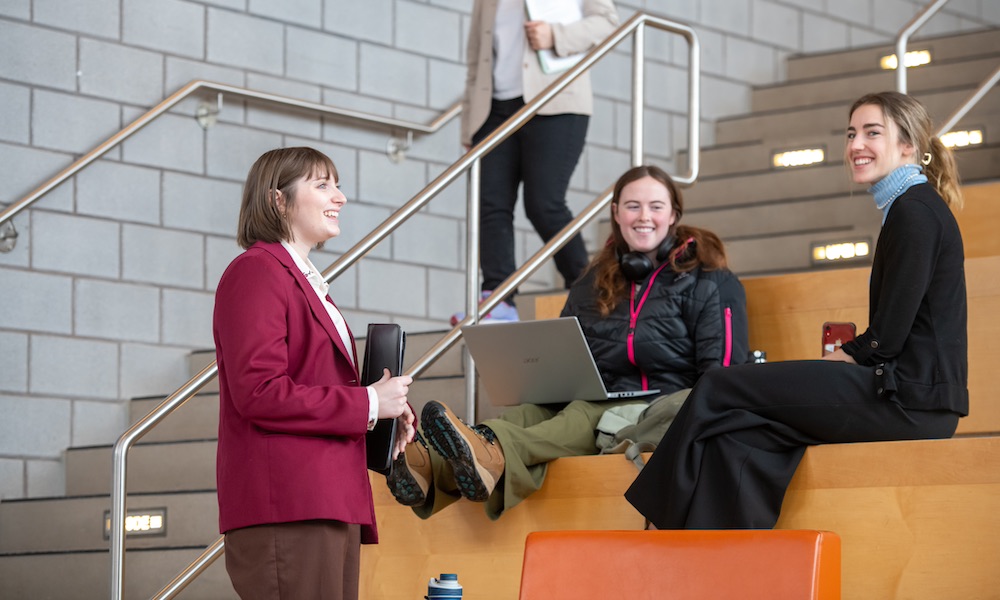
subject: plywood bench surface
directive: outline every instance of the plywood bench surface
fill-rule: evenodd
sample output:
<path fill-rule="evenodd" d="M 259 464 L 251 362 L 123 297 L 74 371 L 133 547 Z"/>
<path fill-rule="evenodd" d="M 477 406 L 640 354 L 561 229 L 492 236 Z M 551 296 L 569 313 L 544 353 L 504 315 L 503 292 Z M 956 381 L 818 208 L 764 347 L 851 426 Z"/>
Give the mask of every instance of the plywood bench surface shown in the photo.
<path fill-rule="evenodd" d="M 971 437 L 948 440 L 829 445 L 809 448 L 788 490 L 778 527 L 789 529 L 820 529 L 838 532 L 843 541 L 844 599 L 896 598 L 991 598 L 1000 587 L 1000 570 L 995 567 L 1000 551 L 1000 437 Z M 444 572 L 458 572 L 468 597 L 516 599 L 525 536 L 531 531 L 577 529 L 642 529 L 644 520 L 622 497 L 637 473 L 635 467 L 621 455 L 562 458 L 551 463 L 545 486 L 496 522 L 488 520 L 481 505 L 462 500 L 425 521 L 394 501 L 381 476 L 372 475 L 381 544 L 363 548 L 362 598 L 410 599 L 424 596 L 428 577 Z"/>

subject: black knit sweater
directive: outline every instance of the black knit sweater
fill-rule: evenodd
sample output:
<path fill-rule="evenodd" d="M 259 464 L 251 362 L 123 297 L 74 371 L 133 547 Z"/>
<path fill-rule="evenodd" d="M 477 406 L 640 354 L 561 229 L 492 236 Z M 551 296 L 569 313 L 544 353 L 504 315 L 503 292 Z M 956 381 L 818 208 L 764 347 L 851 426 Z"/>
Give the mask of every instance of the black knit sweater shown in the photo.
<path fill-rule="evenodd" d="M 895 200 L 886 218 L 876 246 L 870 284 L 869 328 L 855 340 L 844 344 L 843 350 L 862 365 L 883 365 L 880 386 L 887 397 L 908 408 L 926 410 L 944 409 L 968 415 L 968 369 L 967 308 L 963 244 L 956 220 L 944 201 L 929 184 L 920 184 L 912 187 Z"/>

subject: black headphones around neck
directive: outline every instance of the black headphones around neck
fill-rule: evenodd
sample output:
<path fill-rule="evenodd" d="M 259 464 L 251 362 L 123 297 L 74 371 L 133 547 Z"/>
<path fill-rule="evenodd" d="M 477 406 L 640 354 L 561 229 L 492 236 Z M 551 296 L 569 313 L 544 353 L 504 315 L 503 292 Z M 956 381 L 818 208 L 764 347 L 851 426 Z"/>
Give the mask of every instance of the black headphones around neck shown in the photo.
<path fill-rule="evenodd" d="M 634 251 L 619 254 L 619 265 L 625 278 L 629 281 L 642 281 L 654 270 L 655 264 L 645 253 Z M 662 264 L 668 257 L 676 242 L 676 237 L 671 233 L 666 236 L 659 247 L 656 254 L 657 262 Z"/>

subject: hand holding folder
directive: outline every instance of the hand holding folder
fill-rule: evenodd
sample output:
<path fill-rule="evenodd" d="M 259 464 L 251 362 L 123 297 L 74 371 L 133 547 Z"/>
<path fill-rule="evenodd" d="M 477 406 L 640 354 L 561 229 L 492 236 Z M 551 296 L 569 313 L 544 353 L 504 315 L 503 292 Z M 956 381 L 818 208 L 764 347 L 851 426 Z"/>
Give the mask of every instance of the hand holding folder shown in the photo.
<path fill-rule="evenodd" d="M 529 20 L 561 24 L 576 22 L 583 18 L 582 8 L 578 0 L 525 0 L 526 11 Z M 558 57 L 553 49 L 544 49 L 537 52 L 542 71 L 547 74 L 563 71 L 571 67 L 581 60 L 584 54 L 580 53 L 564 57 Z"/>
<path fill-rule="evenodd" d="M 366 386 L 379 381 L 383 375 L 383 369 L 389 368 L 391 376 L 398 376 L 402 373 L 405 344 L 405 334 L 398 324 L 368 324 L 367 334 L 362 371 L 361 384 Z M 397 419 L 379 419 L 374 429 L 366 435 L 367 463 L 368 469 L 384 474 L 388 472 L 392 458 L 392 453 L 397 433 Z"/>

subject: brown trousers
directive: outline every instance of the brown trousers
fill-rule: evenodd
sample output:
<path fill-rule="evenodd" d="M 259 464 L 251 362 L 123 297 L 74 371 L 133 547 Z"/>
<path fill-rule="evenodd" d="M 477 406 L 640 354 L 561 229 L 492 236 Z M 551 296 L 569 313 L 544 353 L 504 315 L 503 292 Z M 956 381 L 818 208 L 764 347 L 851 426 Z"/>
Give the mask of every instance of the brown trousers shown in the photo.
<path fill-rule="evenodd" d="M 232 530 L 225 534 L 225 550 L 226 568 L 235 590 L 242 600 L 357 600 L 359 592 L 360 550 L 360 525 L 335 521 L 318 520 L 254 526 Z"/>

